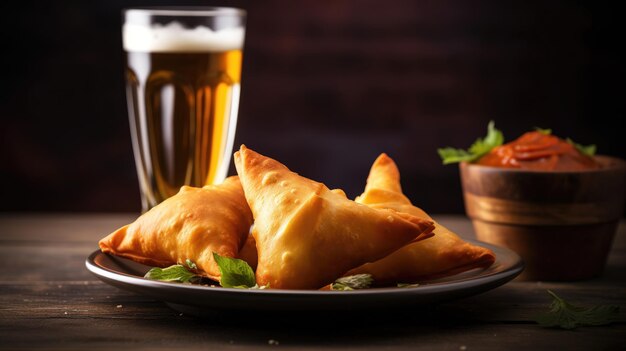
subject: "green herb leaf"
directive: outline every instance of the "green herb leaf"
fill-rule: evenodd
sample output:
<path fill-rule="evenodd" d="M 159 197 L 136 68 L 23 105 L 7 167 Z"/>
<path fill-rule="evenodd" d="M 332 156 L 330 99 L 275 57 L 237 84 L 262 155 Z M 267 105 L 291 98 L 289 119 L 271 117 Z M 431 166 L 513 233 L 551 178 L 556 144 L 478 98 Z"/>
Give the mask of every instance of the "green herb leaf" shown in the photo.
<path fill-rule="evenodd" d="M 399 288 L 412 288 L 420 286 L 420 284 L 416 283 L 411 283 L 413 284 L 407 283 L 398 283 L 397 286 Z"/>
<path fill-rule="evenodd" d="M 503 134 L 500 130 L 496 129 L 494 121 L 489 121 L 487 134 L 483 139 L 479 138 L 470 146 L 468 150 L 457 149 L 449 147 L 438 149 L 438 153 L 442 160 L 444 165 L 447 164 L 462 162 L 462 161 L 473 162 L 489 152 L 494 148 L 503 144 L 504 140 Z"/>
<path fill-rule="evenodd" d="M 256 283 L 255 274 L 251 267 L 244 261 L 240 259 L 225 257 L 223 257 L 214 252 L 213 256 L 219 268 L 221 274 L 220 285 L 227 288 L 260 288 Z"/>
<path fill-rule="evenodd" d="M 373 281 L 372 274 L 358 274 L 355 275 L 338 278 L 335 282 L 331 284 L 331 290 L 335 290 L 346 291 L 352 290 L 369 288 Z"/>
<path fill-rule="evenodd" d="M 197 269 L 197 265 L 189 259 L 186 259 L 186 265 L 191 269 L 195 269 L 193 270 Z"/>
<path fill-rule="evenodd" d="M 575 148 L 580 152 L 588 156 L 592 156 L 596 154 L 597 148 L 595 144 L 588 145 L 586 146 L 576 143 L 571 139 L 569 138 L 568 137 L 566 141 L 570 144 L 574 145 Z"/>
<path fill-rule="evenodd" d="M 534 319 L 541 327 L 559 327 L 565 329 L 573 329 L 579 326 L 596 326 L 609 324 L 617 319 L 619 312 L 619 307 L 612 305 L 599 305 L 587 308 L 573 305 L 564 300 L 548 289 L 547 291 L 553 298 L 551 309 L 548 313 L 541 314 Z"/>
<path fill-rule="evenodd" d="M 185 283 L 201 278 L 194 273 L 189 271 L 182 265 L 177 264 L 166 268 L 160 268 L 156 267 L 149 270 L 143 278 L 162 281 L 179 282 Z"/>
<path fill-rule="evenodd" d="M 478 138 L 470 147 L 468 150 L 470 153 L 481 156 L 487 153 L 497 146 L 503 145 L 504 139 L 502 132 L 496 129 L 494 121 L 490 121 L 488 125 L 488 132 L 486 137 L 482 139 Z"/>
<path fill-rule="evenodd" d="M 540 133 L 546 135 L 551 135 L 552 133 L 552 129 L 545 129 L 537 127 L 535 127 L 535 130 Z"/>
<path fill-rule="evenodd" d="M 439 148 L 437 151 L 442 160 L 444 165 L 454 163 L 459 163 L 465 161 L 471 162 L 476 159 L 476 156 L 462 149 L 457 149 L 449 147 L 444 148 Z"/>

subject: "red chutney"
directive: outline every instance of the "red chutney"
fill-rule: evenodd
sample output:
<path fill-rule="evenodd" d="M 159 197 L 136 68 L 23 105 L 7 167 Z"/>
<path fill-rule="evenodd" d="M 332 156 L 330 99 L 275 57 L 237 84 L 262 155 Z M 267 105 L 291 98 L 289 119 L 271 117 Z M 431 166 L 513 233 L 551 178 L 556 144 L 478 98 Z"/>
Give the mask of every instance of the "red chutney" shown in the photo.
<path fill-rule="evenodd" d="M 571 144 L 555 136 L 535 131 L 531 131 L 524 134 L 515 141 L 496 147 L 477 161 L 478 164 L 489 166 L 544 171 L 575 171 L 595 169 L 601 168 L 601 165 L 591 157 L 581 153 Z"/>

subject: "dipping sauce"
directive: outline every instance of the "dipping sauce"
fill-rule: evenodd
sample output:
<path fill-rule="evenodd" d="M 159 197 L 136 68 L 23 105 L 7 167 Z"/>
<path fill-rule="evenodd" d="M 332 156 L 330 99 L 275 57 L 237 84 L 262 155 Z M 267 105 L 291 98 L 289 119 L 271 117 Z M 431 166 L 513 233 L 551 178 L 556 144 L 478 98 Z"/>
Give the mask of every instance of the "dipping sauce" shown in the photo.
<path fill-rule="evenodd" d="M 573 145 L 564 140 L 552 135 L 543 133 L 536 131 L 532 131 L 524 134 L 518 139 L 506 144 L 496 147 L 487 154 L 480 158 L 476 163 L 481 165 L 510 168 L 516 168 L 529 170 L 548 171 L 575 171 L 595 169 L 601 168 L 601 165 L 591 157 L 582 153 Z"/>

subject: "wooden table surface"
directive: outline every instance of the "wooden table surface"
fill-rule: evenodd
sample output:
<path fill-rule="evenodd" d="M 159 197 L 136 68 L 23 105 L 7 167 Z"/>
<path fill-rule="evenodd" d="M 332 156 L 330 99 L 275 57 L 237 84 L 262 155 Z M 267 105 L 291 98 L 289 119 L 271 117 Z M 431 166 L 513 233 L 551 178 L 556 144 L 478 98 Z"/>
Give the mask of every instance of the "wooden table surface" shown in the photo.
<path fill-rule="evenodd" d="M 84 263 L 86 256 L 97 248 L 97 241 L 116 228 L 133 220 L 136 215 L 82 214 L 5 214 L 0 215 L 0 349 L 38 349 L 197 350 L 202 349 L 253 350 L 261 348 L 351 350 L 408 349 L 413 350 L 517 350 L 536 349 L 567 350 L 626 350 L 626 222 L 621 223 L 603 277 L 581 282 L 559 283 L 514 281 L 486 293 L 442 304 L 353 316 L 342 313 L 311 317 L 300 314 L 274 316 L 270 314 L 243 313 L 233 316 L 222 313 L 210 318 L 200 319 L 180 314 L 160 302 L 106 285 L 86 270 Z M 568 300 L 582 305 L 615 304 L 621 307 L 619 321 L 609 326 L 579 328 L 572 331 L 541 328 L 531 320 L 534 315 L 548 310 L 550 300 L 545 289 L 550 289 Z M 468 220 L 460 216 L 435 216 L 442 224 L 470 238 L 474 235 Z"/>

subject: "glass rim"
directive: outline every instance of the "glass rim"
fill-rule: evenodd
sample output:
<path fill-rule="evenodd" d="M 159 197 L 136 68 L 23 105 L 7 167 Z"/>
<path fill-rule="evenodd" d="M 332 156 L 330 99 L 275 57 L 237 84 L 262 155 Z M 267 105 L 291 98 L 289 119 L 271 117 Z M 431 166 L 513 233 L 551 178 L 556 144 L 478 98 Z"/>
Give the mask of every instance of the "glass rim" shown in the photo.
<path fill-rule="evenodd" d="M 154 7 L 140 7 L 124 8 L 122 11 L 124 15 L 139 15 L 154 16 L 203 17 L 212 17 L 222 15 L 235 15 L 243 17 L 246 15 L 246 11 L 240 8 L 228 7 L 193 6 L 156 6 Z"/>

